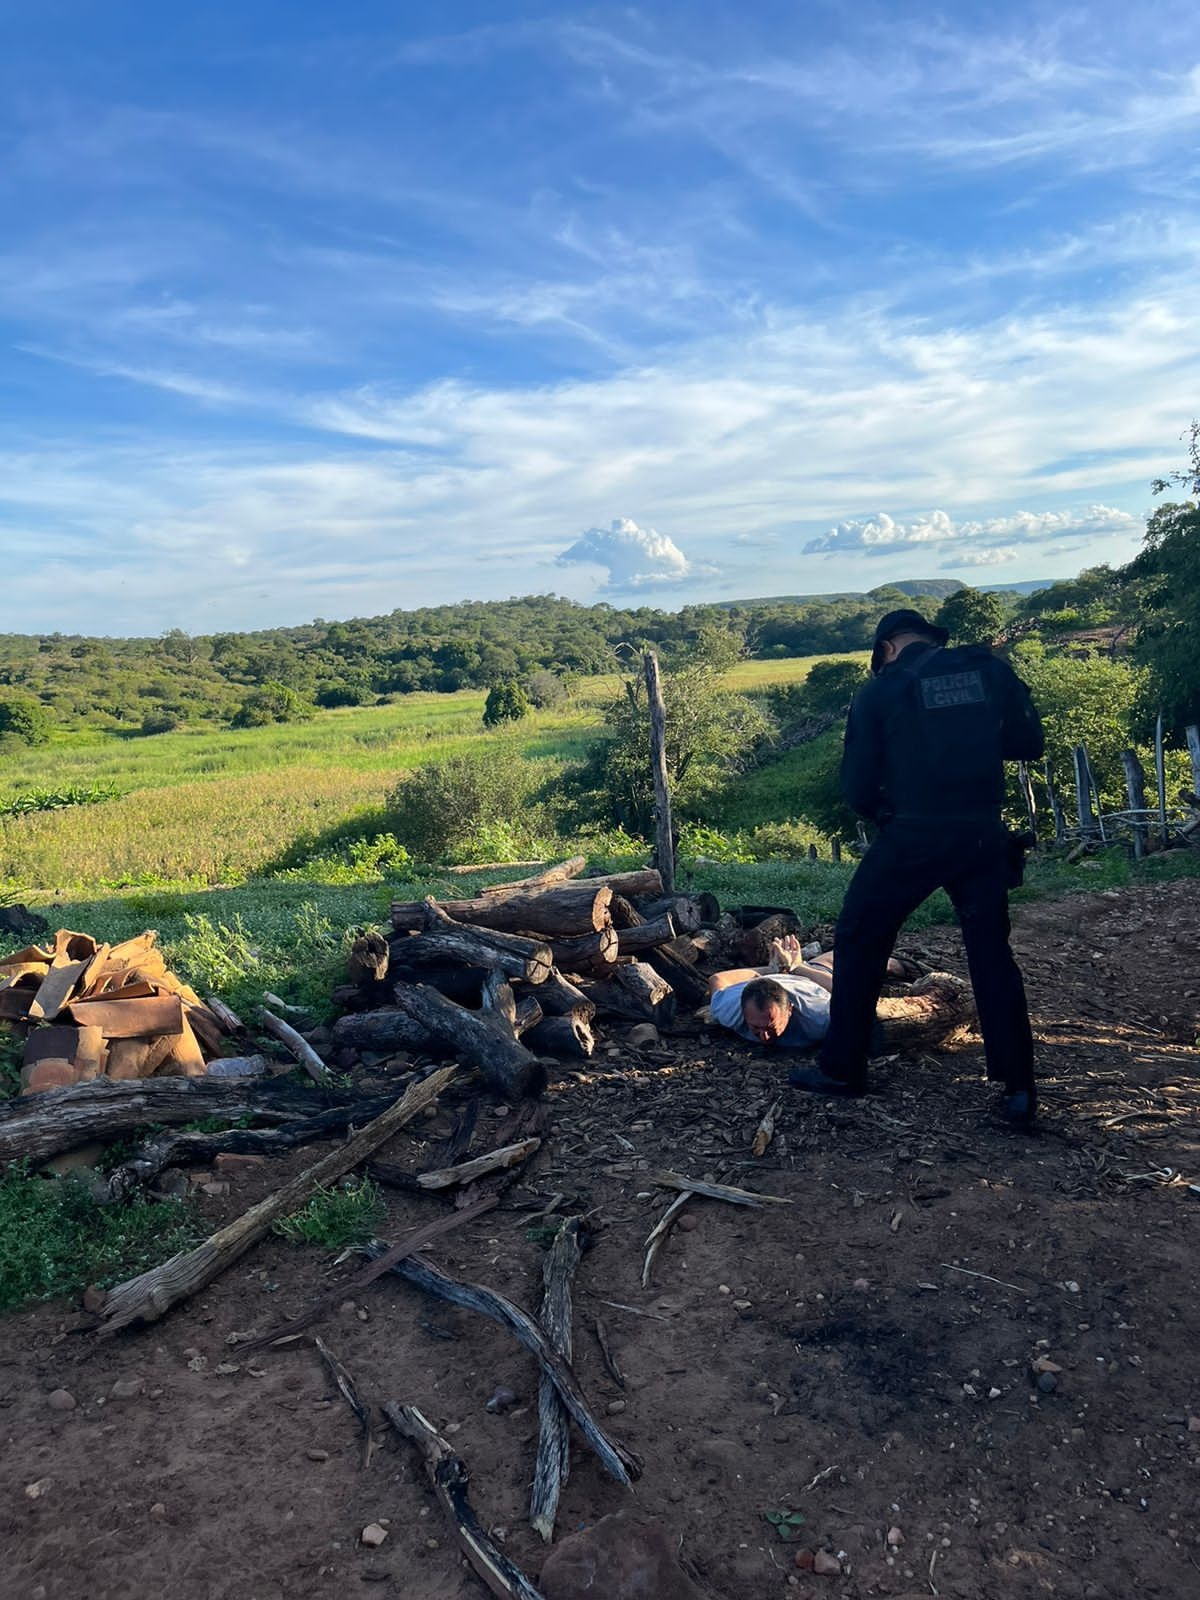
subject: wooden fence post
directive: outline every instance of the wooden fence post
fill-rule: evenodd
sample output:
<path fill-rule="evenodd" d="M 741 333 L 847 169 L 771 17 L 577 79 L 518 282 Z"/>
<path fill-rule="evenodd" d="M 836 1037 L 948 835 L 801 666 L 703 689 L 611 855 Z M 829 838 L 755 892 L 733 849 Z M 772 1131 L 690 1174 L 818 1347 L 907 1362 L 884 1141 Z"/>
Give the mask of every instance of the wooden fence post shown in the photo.
<path fill-rule="evenodd" d="M 661 876 L 664 894 L 674 894 L 674 855 L 670 795 L 667 772 L 665 746 L 665 709 L 662 695 L 657 654 L 649 650 L 644 656 L 644 666 L 650 716 L 651 761 L 655 792 L 656 834 L 655 864 Z"/>
<path fill-rule="evenodd" d="M 1160 709 L 1156 721 L 1155 750 L 1155 769 L 1158 792 L 1158 807 L 1160 838 L 1163 848 L 1167 847 L 1170 841 L 1167 817 L 1167 802 L 1165 778 L 1164 719 Z"/>
<path fill-rule="evenodd" d="M 1026 762 L 1022 761 L 1018 763 L 1018 780 L 1024 801 L 1030 830 L 1036 841 L 1037 831 L 1037 812 L 1036 799 L 1028 766 Z"/>
<path fill-rule="evenodd" d="M 1200 797 L 1200 726 L 1190 725 L 1184 730 L 1192 769 L 1193 788 L 1192 793 Z"/>
<path fill-rule="evenodd" d="M 1127 749 L 1121 754 L 1130 809 L 1134 812 L 1144 812 L 1146 808 L 1145 773 L 1141 763 L 1134 749 Z M 1145 855 L 1148 832 L 1144 815 L 1131 818 L 1134 857 L 1139 860 Z"/>
<path fill-rule="evenodd" d="M 1092 803 L 1093 781 L 1085 746 L 1081 744 L 1075 746 L 1072 751 L 1080 832 L 1081 837 L 1086 839 L 1098 836 L 1099 830 L 1096 813 Z"/>
<path fill-rule="evenodd" d="M 1065 840 L 1065 821 L 1061 802 L 1048 760 L 1044 764 L 1044 779 L 1054 827 L 1055 843 L 1061 845 Z"/>

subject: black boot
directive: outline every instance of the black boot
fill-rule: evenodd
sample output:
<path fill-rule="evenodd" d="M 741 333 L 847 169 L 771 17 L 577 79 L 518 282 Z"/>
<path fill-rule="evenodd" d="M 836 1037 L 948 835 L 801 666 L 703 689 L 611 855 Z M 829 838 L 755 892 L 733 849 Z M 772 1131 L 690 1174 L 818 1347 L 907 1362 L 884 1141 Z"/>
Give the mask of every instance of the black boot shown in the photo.
<path fill-rule="evenodd" d="M 1036 1092 L 1032 1089 L 1006 1090 L 1001 1102 L 1001 1111 L 1006 1122 L 1015 1130 L 1031 1131 L 1036 1121 Z"/>
<path fill-rule="evenodd" d="M 788 1082 L 794 1088 L 824 1095 L 844 1097 L 857 1097 L 866 1093 L 866 1081 L 854 1082 L 829 1075 L 818 1065 L 806 1067 L 793 1067 L 788 1074 Z"/>

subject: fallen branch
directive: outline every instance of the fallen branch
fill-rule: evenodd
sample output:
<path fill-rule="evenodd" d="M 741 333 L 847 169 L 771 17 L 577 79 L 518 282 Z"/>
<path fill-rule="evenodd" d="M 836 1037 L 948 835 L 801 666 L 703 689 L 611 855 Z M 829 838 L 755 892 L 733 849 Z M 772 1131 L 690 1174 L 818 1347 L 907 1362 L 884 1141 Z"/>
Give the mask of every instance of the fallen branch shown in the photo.
<path fill-rule="evenodd" d="M 262 1026 L 270 1033 L 281 1041 L 305 1069 L 315 1082 L 325 1084 L 331 1081 L 329 1069 L 321 1058 L 296 1029 L 264 1007 L 261 1012 Z"/>
<path fill-rule="evenodd" d="M 297 1210 L 318 1188 L 333 1182 L 365 1159 L 434 1101 L 458 1070 L 451 1065 L 410 1086 L 402 1098 L 347 1141 L 191 1251 L 178 1253 L 161 1265 L 111 1289 L 101 1312 L 100 1332 L 108 1335 L 137 1320 L 155 1321 L 174 1305 L 204 1287 L 262 1238 L 276 1220 Z"/>
<path fill-rule="evenodd" d="M 638 1456 L 609 1438 L 589 1407 L 572 1369 L 551 1345 L 539 1323 L 501 1294 L 484 1286 L 457 1280 L 423 1258 L 399 1260 L 390 1270 L 423 1290 L 460 1307 L 479 1313 L 509 1328 L 520 1343 L 535 1356 L 570 1414 L 610 1475 L 625 1486 L 640 1475 L 643 1466 Z M 365 1254 L 378 1258 L 388 1249 L 382 1241 L 373 1240 L 364 1247 Z"/>
<path fill-rule="evenodd" d="M 526 1161 L 541 1146 L 541 1138 L 532 1137 L 483 1154 L 459 1165 L 423 1172 L 417 1175 L 415 1182 L 423 1190 L 439 1190 L 465 1184 L 494 1171 L 509 1169 Z"/>
<path fill-rule="evenodd" d="M 157 1078 L 123 1081 L 98 1078 L 67 1087 L 39 1092 L 0 1105 L 0 1164 L 24 1157 L 36 1165 L 60 1152 L 97 1139 L 108 1139 L 149 1124 L 176 1125 L 212 1115 L 238 1116 L 247 1113 L 280 1121 L 323 1112 L 332 1104 L 353 1102 L 354 1096 L 339 1090 L 323 1093 L 291 1083 L 222 1079 Z"/>
<path fill-rule="evenodd" d="M 411 986 L 397 985 L 395 995 L 398 1006 L 457 1056 L 458 1060 L 479 1070 L 489 1084 L 513 1100 L 540 1093 L 546 1084 L 546 1070 L 539 1060 L 503 1026 L 484 1013 L 471 1012 L 422 985 Z"/>
<path fill-rule="evenodd" d="M 567 1414 L 550 1379 L 543 1373 L 539 1381 L 538 1401 L 539 1435 L 530 1505 L 530 1524 L 546 1544 L 552 1540 L 559 1499 L 570 1474 L 570 1450 Z M 564 1220 L 543 1263 L 544 1294 L 540 1320 L 550 1342 L 568 1364 L 573 1356 L 571 1280 L 581 1258 L 581 1218 L 574 1217 Z"/>
<path fill-rule="evenodd" d="M 669 1171 L 646 1171 L 641 1177 L 662 1187 L 671 1188 L 735 1204 L 757 1207 L 765 1205 L 789 1205 L 793 1203 L 790 1199 L 757 1193 L 734 1187 L 697 1180 Z"/>
<path fill-rule="evenodd" d="M 273 1129 L 232 1129 L 217 1133 L 187 1132 L 167 1135 L 145 1143 L 131 1158 L 109 1174 L 106 1199 L 116 1201 L 145 1186 L 168 1167 L 207 1165 L 218 1155 L 228 1153 L 276 1156 L 301 1145 L 341 1133 L 354 1124 L 363 1124 L 386 1110 L 397 1099 L 395 1093 L 364 1099 L 307 1117 L 295 1119 Z"/>
<path fill-rule="evenodd" d="M 314 1343 L 335 1384 L 359 1422 L 363 1443 L 363 1457 L 361 1465 L 364 1470 L 369 1467 L 374 1445 L 369 1410 L 359 1397 L 355 1383 L 350 1373 L 319 1337 L 315 1336 Z"/>
<path fill-rule="evenodd" d="M 491 1594 L 503 1600 L 545 1600 L 542 1594 L 482 1528 L 468 1499 L 469 1473 L 467 1466 L 417 1408 L 386 1401 L 382 1408 L 393 1429 L 416 1445 L 425 1464 L 427 1475 L 466 1559 Z"/>
<path fill-rule="evenodd" d="M 620 1388 L 624 1390 L 626 1381 L 611 1348 L 606 1326 L 597 1313 L 594 1317 L 594 1329 L 606 1369 Z"/>
<path fill-rule="evenodd" d="M 677 1195 L 646 1240 L 646 1252 L 641 1279 L 642 1287 L 648 1287 L 653 1266 L 660 1249 L 679 1214 L 692 1198 L 690 1190 Z"/>

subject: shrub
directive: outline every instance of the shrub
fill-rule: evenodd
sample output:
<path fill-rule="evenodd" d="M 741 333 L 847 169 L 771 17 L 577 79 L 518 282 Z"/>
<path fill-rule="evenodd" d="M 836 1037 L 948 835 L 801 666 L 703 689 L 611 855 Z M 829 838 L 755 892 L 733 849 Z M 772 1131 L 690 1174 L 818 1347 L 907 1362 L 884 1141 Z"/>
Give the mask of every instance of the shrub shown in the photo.
<path fill-rule="evenodd" d="M 560 677 L 549 669 L 539 669 L 531 674 L 525 683 L 525 691 L 530 703 L 538 709 L 552 709 L 562 704 L 566 697 L 566 686 Z"/>
<path fill-rule="evenodd" d="M 488 860 L 487 844 L 504 844 L 500 853 L 519 858 L 535 835 L 533 799 L 547 764 L 526 762 L 515 749 L 501 744 L 493 749 L 451 756 L 422 767 L 402 777 L 386 799 L 394 836 L 420 860 L 437 861 L 464 854 Z"/>
<path fill-rule="evenodd" d="M 45 743 L 49 740 L 52 724 L 50 713 L 41 702 L 26 696 L 14 695 L 0 695 L 0 735 L 7 734 L 27 745 L 37 745 Z"/>
<path fill-rule="evenodd" d="M 514 680 L 506 680 L 493 685 L 488 693 L 483 714 L 484 726 L 495 727 L 504 722 L 518 720 L 529 714 L 530 702 L 521 686 Z"/>
<path fill-rule="evenodd" d="M 141 721 L 140 732 L 142 736 L 153 736 L 174 731 L 180 727 L 183 719 L 176 712 L 161 710 L 147 713 Z"/>

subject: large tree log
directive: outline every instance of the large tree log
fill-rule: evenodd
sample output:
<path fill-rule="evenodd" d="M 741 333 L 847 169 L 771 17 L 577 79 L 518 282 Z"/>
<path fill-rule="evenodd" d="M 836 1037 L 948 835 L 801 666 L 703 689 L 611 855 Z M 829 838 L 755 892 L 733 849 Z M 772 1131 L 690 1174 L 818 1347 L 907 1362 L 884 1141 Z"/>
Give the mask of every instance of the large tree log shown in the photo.
<path fill-rule="evenodd" d="M 473 900 L 445 902 L 441 909 L 453 921 L 477 927 L 509 932 L 530 931 L 543 934 L 576 935 L 595 930 L 606 925 L 612 890 L 591 880 L 580 880 L 517 892 L 481 895 Z M 397 902 L 392 905 L 392 920 L 395 930 L 418 929 L 426 925 L 425 903 Z"/>
<path fill-rule="evenodd" d="M 411 961 L 394 959 L 390 968 L 392 983 L 423 983 L 438 990 L 448 998 L 473 1008 L 479 1007 L 487 969 L 475 966 L 465 966 L 457 962 Z M 422 944 L 421 936 L 404 936 L 404 944 Z M 383 999 L 390 1000 L 392 992 L 388 990 Z M 393 949 L 403 949 L 400 940 Z"/>
<path fill-rule="evenodd" d="M 604 973 L 615 967 L 619 954 L 619 942 L 617 930 L 608 926 L 598 931 L 581 937 L 554 939 L 549 943 L 554 964 L 560 971 L 571 973 L 586 972 Z"/>
<path fill-rule="evenodd" d="M 538 987 L 538 999 L 545 1017 L 568 1015 L 579 1015 L 589 1021 L 595 1014 L 595 1006 L 576 985 L 564 977 L 555 966 L 546 981 Z"/>
<path fill-rule="evenodd" d="M 665 914 L 651 921 L 644 921 L 640 925 L 618 928 L 618 950 L 620 956 L 641 955 L 676 938 L 676 931 L 671 915 Z"/>
<path fill-rule="evenodd" d="M 424 903 L 424 933 L 393 944 L 393 960 L 397 965 L 419 966 L 428 961 L 437 964 L 452 961 L 483 968 L 495 968 L 508 977 L 517 977 L 532 983 L 539 983 L 549 972 L 551 957 L 547 945 L 539 939 L 460 923 L 445 914 L 431 898 Z"/>
<path fill-rule="evenodd" d="M 590 1024 L 590 1017 L 578 1012 L 574 1014 L 545 1018 L 525 1034 L 527 1045 L 541 1056 L 570 1060 L 589 1058 L 594 1053 L 595 1039 Z M 594 1012 L 594 1006 L 587 1001 L 588 1011 Z"/>
<path fill-rule="evenodd" d="M 204 1287 L 262 1238 L 276 1220 L 297 1210 L 317 1188 L 328 1185 L 359 1164 L 432 1103 L 454 1076 L 457 1068 L 449 1066 L 410 1086 L 404 1096 L 359 1132 L 193 1250 L 177 1254 L 161 1265 L 111 1289 L 101 1311 L 101 1333 L 110 1334 L 134 1321 L 155 1321 L 174 1305 Z"/>
<path fill-rule="evenodd" d="M 679 894 L 639 900 L 638 909 L 645 919 L 652 919 L 665 914 L 670 914 L 680 932 L 689 933 L 698 931 L 705 920 L 706 915 L 703 896 Z"/>
<path fill-rule="evenodd" d="M 617 873 L 596 875 L 584 880 L 590 884 L 607 886 L 615 893 L 631 899 L 647 896 L 655 897 L 663 895 L 664 889 L 660 873 L 652 867 Z"/>
<path fill-rule="evenodd" d="M 447 1047 L 405 1009 L 396 1008 L 349 1014 L 335 1021 L 331 1030 L 335 1047 L 348 1047 L 384 1054 L 402 1051 L 413 1051 L 436 1055 L 447 1054 Z M 408 986 L 397 986 L 407 992 Z"/>
<path fill-rule="evenodd" d="M 317 1114 L 333 1105 L 353 1103 L 356 1097 L 347 1093 L 304 1088 L 278 1081 L 266 1082 L 229 1079 L 190 1079 L 158 1078 L 120 1082 L 99 1078 L 71 1086 L 29 1095 L 0 1106 L 0 1163 L 26 1157 L 37 1166 L 55 1154 L 95 1140 L 111 1138 L 150 1124 L 175 1125 L 214 1115 L 228 1115 L 232 1119 L 247 1113 L 280 1121 Z"/>
<path fill-rule="evenodd" d="M 877 1018 L 880 1023 L 886 1050 L 928 1048 L 944 1041 L 960 1030 L 971 1026 L 976 1018 L 974 997 L 970 986 L 952 973 L 932 972 L 922 977 L 899 996 L 881 998 L 877 1005 Z"/>
<path fill-rule="evenodd" d="M 458 1060 L 478 1069 L 490 1085 L 512 1100 L 540 1093 L 546 1084 L 546 1069 L 530 1051 L 487 1014 L 468 1011 L 423 985 L 411 986 L 397 985 L 396 1001 L 414 1020 L 445 1045 Z"/>

